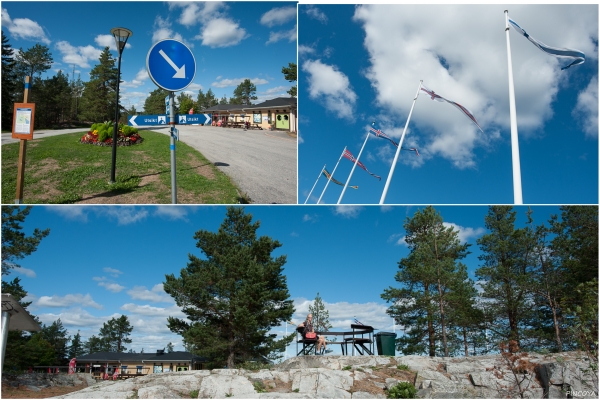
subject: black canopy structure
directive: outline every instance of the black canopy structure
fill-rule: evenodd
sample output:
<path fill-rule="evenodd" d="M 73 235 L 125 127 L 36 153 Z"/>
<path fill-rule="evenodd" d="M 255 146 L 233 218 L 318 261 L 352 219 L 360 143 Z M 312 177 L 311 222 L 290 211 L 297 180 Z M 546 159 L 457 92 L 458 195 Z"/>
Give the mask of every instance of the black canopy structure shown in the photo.
<path fill-rule="evenodd" d="M 2 327 L 1 344 L 1 358 L 2 364 L 3 366 L 8 335 L 9 330 L 36 331 L 40 331 L 41 327 L 33 318 L 19 303 L 12 295 L 2 293 L 1 298 L 2 315 L 1 318 Z"/>

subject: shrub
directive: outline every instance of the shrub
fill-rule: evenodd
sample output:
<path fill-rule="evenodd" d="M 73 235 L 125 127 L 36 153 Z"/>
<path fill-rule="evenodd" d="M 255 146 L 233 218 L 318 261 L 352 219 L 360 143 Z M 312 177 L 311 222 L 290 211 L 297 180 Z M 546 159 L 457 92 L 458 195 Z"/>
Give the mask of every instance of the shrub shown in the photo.
<path fill-rule="evenodd" d="M 395 399 L 402 399 L 415 398 L 417 391 L 414 386 L 414 385 L 408 382 L 401 382 L 396 385 L 392 387 L 388 390 L 388 398 Z"/>
<path fill-rule="evenodd" d="M 341 369 L 345 371 L 348 370 L 349 370 L 353 367 L 350 366 L 346 366 Z"/>
<path fill-rule="evenodd" d="M 397 369 L 407 371 L 411 370 L 410 369 L 408 365 L 400 364 L 401 365 L 397 365 Z"/>
<path fill-rule="evenodd" d="M 253 385 L 256 392 L 259 393 L 266 393 L 267 391 L 265 386 L 262 381 L 254 381 Z"/>
<path fill-rule="evenodd" d="M 199 390 L 193 390 L 189 392 L 190 396 L 190 397 L 194 399 L 198 398 L 199 392 Z"/>

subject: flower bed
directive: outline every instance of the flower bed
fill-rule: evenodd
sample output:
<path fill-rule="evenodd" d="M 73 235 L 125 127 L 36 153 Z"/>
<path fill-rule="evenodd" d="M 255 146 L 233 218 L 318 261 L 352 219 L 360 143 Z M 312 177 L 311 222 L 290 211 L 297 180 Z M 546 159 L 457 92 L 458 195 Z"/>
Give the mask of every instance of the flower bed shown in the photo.
<path fill-rule="evenodd" d="M 112 146 L 113 142 L 112 136 L 114 131 L 113 124 L 112 122 L 105 122 L 92 125 L 91 129 L 80 139 L 80 143 L 85 144 L 89 144 L 101 146 Z M 136 128 L 121 124 L 119 124 L 117 136 L 117 146 L 129 146 L 141 143 L 143 139 L 139 134 Z"/>

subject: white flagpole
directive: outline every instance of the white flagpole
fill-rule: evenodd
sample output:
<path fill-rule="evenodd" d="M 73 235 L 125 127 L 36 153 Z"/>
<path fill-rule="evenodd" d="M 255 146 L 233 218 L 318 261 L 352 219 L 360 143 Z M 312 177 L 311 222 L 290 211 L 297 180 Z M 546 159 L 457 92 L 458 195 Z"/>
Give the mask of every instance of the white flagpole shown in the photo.
<path fill-rule="evenodd" d="M 519 205 L 523 204 L 521 181 L 520 160 L 518 138 L 518 133 L 516 115 L 516 106 L 514 88 L 512 65 L 510 41 L 509 33 L 510 27 L 509 23 L 508 10 L 504 10 L 505 15 L 506 25 L 505 30 L 506 34 L 508 61 L 509 96 L 511 135 L 512 154 L 513 176 L 514 198 L 514 204 Z"/>
<path fill-rule="evenodd" d="M 344 149 L 339 158 L 334 169 L 331 174 L 331 177 L 332 179 L 339 163 L 340 162 L 347 147 L 344 147 Z M 331 180 L 327 178 L 327 182 L 317 202 L 317 204 L 319 204 Z"/>
<path fill-rule="evenodd" d="M 401 138 L 389 173 L 379 204 L 384 204 L 387 193 L 394 171 L 397 162 L 402 146 L 403 142 L 412 113 L 417 99 L 422 85 L 422 80 L 420 80 L 419 86 L 408 116 Z"/>
<path fill-rule="evenodd" d="M 338 200 L 337 204 L 340 204 L 351 178 L 356 166 L 358 163 L 363 150 L 367 142 L 370 135 L 369 131 L 368 133 L 367 131 L 367 135 L 362 147 L 357 157 L 353 167 L 347 180 L 340 196 Z"/>
<path fill-rule="evenodd" d="M 305 200 L 304 204 L 306 204 L 316 185 L 322 174 L 324 169 L 325 169 L 326 165 L 326 163 L 320 172 L 317 179 L 314 184 L 311 190 L 308 195 L 307 199 Z"/>

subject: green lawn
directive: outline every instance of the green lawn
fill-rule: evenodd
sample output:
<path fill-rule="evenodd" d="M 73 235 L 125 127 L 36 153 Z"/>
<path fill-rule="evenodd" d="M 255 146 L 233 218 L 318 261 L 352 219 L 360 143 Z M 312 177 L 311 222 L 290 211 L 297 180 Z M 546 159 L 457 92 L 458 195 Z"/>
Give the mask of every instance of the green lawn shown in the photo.
<path fill-rule="evenodd" d="M 140 131 L 144 143 L 117 149 L 116 184 L 109 184 L 110 177 L 112 148 L 78 143 L 85 132 L 61 135 L 33 140 L 27 143 L 25 178 L 23 200 L 24 204 L 49 203 L 132 204 L 150 204 L 171 203 L 170 138 L 166 135 L 148 131 Z M 177 193 L 178 203 L 193 204 L 233 204 L 247 202 L 230 179 L 207 160 L 202 154 L 183 143 L 177 141 L 176 148 L 177 174 Z M 19 143 L 2 145 L 2 204 L 9 204 L 15 201 Z"/>

